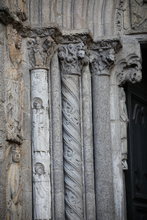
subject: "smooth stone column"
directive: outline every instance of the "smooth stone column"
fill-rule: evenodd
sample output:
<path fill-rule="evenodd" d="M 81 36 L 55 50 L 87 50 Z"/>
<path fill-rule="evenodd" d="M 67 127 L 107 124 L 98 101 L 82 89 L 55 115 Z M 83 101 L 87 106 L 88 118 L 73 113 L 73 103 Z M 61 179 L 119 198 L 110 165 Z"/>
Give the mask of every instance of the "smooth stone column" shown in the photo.
<path fill-rule="evenodd" d="M 110 124 L 110 93 L 109 76 L 103 75 L 99 76 L 95 75 L 92 80 L 93 84 L 93 110 L 94 132 L 94 148 L 95 166 L 95 170 L 96 192 L 96 201 L 97 219 L 105 220 L 110 219 L 114 220 L 114 205 L 113 190 L 112 167 L 111 141 Z"/>
<path fill-rule="evenodd" d="M 94 137 L 94 149 L 95 171 L 95 176 L 96 198 L 96 205 L 97 219 L 104 220 L 108 219 L 113 220 L 115 219 L 114 206 L 113 180 L 112 163 L 111 140 L 110 117 L 110 70 L 113 64 L 115 59 L 114 55 L 115 53 L 114 49 L 111 45 L 111 42 L 107 41 L 106 42 L 102 41 L 97 43 L 92 47 L 91 56 L 91 62 L 92 82 L 93 104 L 93 115 Z"/>
<path fill-rule="evenodd" d="M 82 115 L 83 135 L 83 148 L 84 154 L 83 152 L 84 164 L 84 174 L 85 194 L 85 205 L 86 219 L 91 220 L 95 220 L 96 218 L 95 196 L 95 190 L 94 173 L 94 169 L 93 140 L 93 136 L 92 115 L 92 102 L 91 81 L 91 74 L 89 69 L 89 65 L 88 64 L 82 74 Z"/>

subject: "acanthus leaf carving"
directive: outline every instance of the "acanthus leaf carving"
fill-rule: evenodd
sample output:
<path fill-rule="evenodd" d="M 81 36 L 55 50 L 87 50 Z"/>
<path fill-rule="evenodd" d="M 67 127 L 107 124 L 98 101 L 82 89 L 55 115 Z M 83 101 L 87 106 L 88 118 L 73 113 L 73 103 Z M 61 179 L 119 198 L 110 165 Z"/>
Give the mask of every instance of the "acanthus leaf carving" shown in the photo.
<path fill-rule="evenodd" d="M 97 43 L 94 43 L 91 48 L 90 55 L 90 66 L 92 74 L 99 75 L 108 75 L 110 74 L 110 70 L 113 66 L 115 62 L 115 55 L 119 50 L 121 46 L 118 40 L 113 40 L 115 41 L 101 41 Z"/>
<path fill-rule="evenodd" d="M 29 57 L 32 68 L 48 68 L 51 56 L 52 56 L 55 48 L 55 43 L 53 39 L 49 36 L 45 38 L 38 37 L 34 38 L 31 38 L 27 43 L 27 44 L 29 52 Z"/>
<path fill-rule="evenodd" d="M 134 54 L 130 54 L 126 57 L 117 62 L 117 74 L 118 84 L 121 85 L 125 84 L 127 82 L 134 83 L 138 82 L 142 79 L 141 66 L 141 60 L 137 55 L 133 53 Z"/>
<path fill-rule="evenodd" d="M 81 75 L 82 70 L 85 63 L 87 63 L 86 56 L 85 48 L 84 43 L 80 42 L 81 43 L 72 44 L 72 43 L 65 45 L 60 46 L 58 55 L 61 65 L 61 70 L 63 74 L 70 74 L 75 75 L 73 74 L 80 75 Z"/>

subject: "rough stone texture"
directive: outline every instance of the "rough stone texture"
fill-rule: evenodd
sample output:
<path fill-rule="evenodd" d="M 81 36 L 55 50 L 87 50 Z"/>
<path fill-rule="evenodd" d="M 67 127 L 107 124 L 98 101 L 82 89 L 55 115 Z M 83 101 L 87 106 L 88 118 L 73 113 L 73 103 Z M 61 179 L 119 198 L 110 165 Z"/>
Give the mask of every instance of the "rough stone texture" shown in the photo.
<path fill-rule="evenodd" d="M 4 219 L 6 214 L 6 162 L 5 158 L 6 146 L 6 128 L 5 123 L 6 125 L 5 112 L 5 108 L 4 103 L 5 99 L 4 84 L 4 62 L 5 56 L 4 58 L 5 48 L 5 40 L 4 40 L 6 36 L 5 33 L 5 28 L 1 23 L 0 26 L 0 58 L 1 56 L 0 63 L 0 76 L 1 80 L 0 87 L 0 120 L 1 124 L 0 137 L 0 199 L 0 219 Z"/>
<path fill-rule="evenodd" d="M 113 185 L 112 172 L 111 147 L 110 143 L 111 143 L 110 129 L 109 94 L 109 80 L 108 76 L 102 76 L 98 77 L 97 75 L 93 76 L 93 109 L 94 131 L 94 143 L 95 149 L 94 147 L 95 168 L 95 172 L 96 184 L 95 182 L 96 190 L 96 204 L 97 218 L 102 219 L 100 220 L 109 219 L 114 219 L 114 215 L 113 192 Z"/>
<path fill-rule="evenodd" d="M 133 30 L 142 31 L 140 32 L 147 31 L 147 5 L 145 1 L 143 0 L 130 0 L 130 8 L 131 22 L 131 26 Z"/>
<path fill-rule="evenodd" d="M 77 106 L 80 113 L 78 120 L 80 127 L 76 131 L 80 137 L 80 153 L 79 160 L 75 161 L 74 168 L 70 173 L 80 180 L 82 186 L 79 196 L 83 205 L 75 203 L 74 197 L 69 196 L 74 207 L 82 207 L 82 216 L 77 219 L 108 219 L 125 220 L 125 206 L 124 175 L 122 169 L 122 158 L 124 167 L 127 168 L 127 153 L 126 136 L 127 118 L 124 92 L 122 86 L 127 82 L 134 83 L 141 80 L 141 69 L 140 46 L 134 38 L 141 40 L 146 44 L 147 23 L 146 12 L 147 2 L 142 0 L 78 0 L 8 0 L 0 0 L 0 74 L 1 78 L 0 85 L 0 118 L 1 124 L 0 137 L 0 219 L 5 219 L 5 216 L 25 220 L 31 220 L 33 207 L 32 186 L 33 175 L 32 156 L 31 99 L 30 95 L 31 91 L 30 72 L 33 68 L 41 68 L 48 71 L 48 113 L 50 122 L 46 138 L 49 134 L 50 157 L 50 176 L 51 184 L 51 219 L 65 220 L 65 209 L 67 212 L 65 181 L 69 172 L 65 172 L 65 143 L 63 143 L 63 135 L 65 139 L 65 123 L 67 127 L 65 116 L 69 116 L 70 108 L 65 108 L 63 101 L 63 79 L 62 72 L 66 73 L 64 77 L 78 82 L 73 91 L 74 98 L 79 97 L 78 105 L 72 105 L 73 109 Z M 130 36 L 122 42 L 122 49 L 116 54 L 120 48 L 117 37 L 125 34 L 134 34 L 140 32 L 139 36 Z M 77 120 L 77 112 L 70 115 L 73 120 Z M 66 95 L 69 95 L 70 86 L 68 83 Z M 60 66 L 58 58 L 58 48 L 60 48 Z M 74 137 L 75 132 L 70 129 L 70 136 Z M 11 190 L 17 195 L 10 198 Z M 73 98 L 67 96 L 68 102 L 72 102 Z M 73 191 L 79 191 L 77 185 Z M 79 169 L 75 166 L 80 161 Z M 75 172 L 82 174 L 77 177 Z M 13 157 L 18 156 L 18 161 Z M 86 49 L 86 57 L 84 51 Z M 88 63 L 90 58 L 90 66 Z M 64 128 L 62 126 L 64 120 Z"/>
<path fill-rule="evenodd" d="M 22 197 L 23 203 L 23 214 L 22 219 L 26 219 L 31 220 L 32 218 L 32 153 L 31 144 L 32 146 L 31 139 L 32 141 L 31 132 L 31 105 L 30 88 L 31 84 L 30 79 L 30 70 L 29 72 L 30 67 L 29 58 L 28 60 L 27 40 L 23 38 L 22 45 L 23 50 L 22 53 L 22 58 L 23 56 L 22 64 L 22 68 L 24 87 L 23 107 L 23 134 L 22 153 L 22 170 L 23 176 L 22 174 L 23 188 L 23 193 Z"/>

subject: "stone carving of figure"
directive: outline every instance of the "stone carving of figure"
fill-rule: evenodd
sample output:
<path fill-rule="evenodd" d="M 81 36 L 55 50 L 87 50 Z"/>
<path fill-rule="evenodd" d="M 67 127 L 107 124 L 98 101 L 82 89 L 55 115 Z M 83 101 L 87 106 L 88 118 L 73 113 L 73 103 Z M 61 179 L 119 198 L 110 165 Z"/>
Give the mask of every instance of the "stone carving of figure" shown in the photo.
<path fill-rule="evenodd" d="M 122 166 L 124 170 L 128 168 L 127 163 L 127 128 L 128 118 L 126 104 L 126 96 L 123 88 L 120 88 L 120 116 L 121 132 L 121 141 L 122 157 Z"/>
<path fill-rule="evenodd" d="M 22 218 L 22 206 L 21 202 L 22 186 L 20 180 L 20 147 L 16 146 L 15 146 L 13 147 L 12 148 L 12 162 L 10 166 L 9 167 L 8 171 L 7 190 L 7 211 L 6 220 L 21 220 Z"/>
<path fill-rule="evenodd" d="M 45 130 L 45 109 L 44 109 L 42 100 L 40 98 L 36 97 L 35 99 L 34 97 L 33 104 L 33 132 L 34 130 L 33 135 L 34 138 L 33 139 L 35 149 L 33 150 L 38 151 L 44 151 L 44 146 L 42 146 L 42 143 L 44 143 L 43 139 L 45 139 L 44 134 L 45 136 L 44 128 Z M 37 142 L 36 139 L 39 136 L 40 137 Z"/>
<path fill-rule="evenodd" d="M 34 217 L 36 220 L 39 219 L 49 219 L 48 212 L 49 214 L 48 206 L 49 198 L 49 190 L 50 190 L 48 185 L 49 183 L 49 175 L 45 172 L 45 168 L 43 164 L 39 162 L 36 162 L 34 166 L 34 174 L 33 176 L 34 180 L 33 189 L 34 187 L 33 193 L 34 191 L 34 209 L 35 207 L 34 213 Z M 48 198 L 47 196 L 48 194 Z M 46 198 L 48 199 L 45 199 Z"/>

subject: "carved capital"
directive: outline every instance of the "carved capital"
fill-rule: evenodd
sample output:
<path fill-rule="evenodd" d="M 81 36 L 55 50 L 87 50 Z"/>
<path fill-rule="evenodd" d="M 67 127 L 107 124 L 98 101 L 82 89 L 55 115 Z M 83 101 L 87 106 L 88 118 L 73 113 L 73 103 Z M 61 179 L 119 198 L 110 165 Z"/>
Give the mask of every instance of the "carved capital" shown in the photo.
<path fill-rule="evenodd" d="M 38 37 L 34 38 L 32 38 L 28 41 L 27 46 L 28 44 L 29 55 L 30 63 L 33 69 L 34 68 L 48 68 L 51 56 L 52 56 L 54 51 L 55 45 L 55 43 L 53 39 L 49 36 L 50 37 L 42 38 Z"/>
<path fill-rule="evenodd" d="M 116 65 L 117 65 L 117 69 L 116 73 L 117 75 L 118 85 L 122 85 L 126 83 L 127 82 L 134 83 L 138 82 L 142 79 L 141 66 L 141 58 L 134 53 L 132 54 L 130 54 L 124 58 L 118 61 Z"/>
<path fill-rule="evenodd" d="M 121 45 L 120 44 L 118 40 L 113 40 L 115 41 L 101 41 L 93 44 L 91 48 L 90 57 L 90 65 L 92 74 L 99 75 L 108 75 L 110 74 L 110 70 L 114 64 L 115 60 L 115 55 L 118 51 Z"/>
<path fill-rule="evenodd" d="M 81 75 L 82 69 L 84 65 L 86 62 L 86 56 L 84 43 L 80 42 L 81 43 L 72 44 L 72 43 L 65 45 L 60 46 L 58 53 L 59 59 L 60 61 L 62 74 L 79 75 Z"/>

